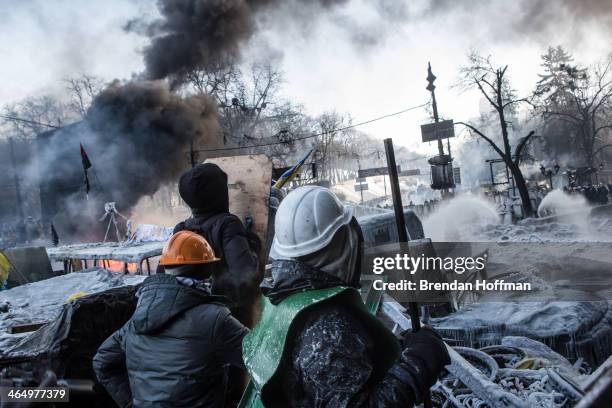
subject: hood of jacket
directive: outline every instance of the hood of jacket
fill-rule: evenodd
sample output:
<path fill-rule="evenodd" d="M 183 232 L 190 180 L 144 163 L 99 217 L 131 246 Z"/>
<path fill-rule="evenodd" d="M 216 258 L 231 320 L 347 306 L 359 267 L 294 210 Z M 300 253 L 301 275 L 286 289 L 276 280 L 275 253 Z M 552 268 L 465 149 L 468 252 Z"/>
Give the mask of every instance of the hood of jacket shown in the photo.
<path fill-rule="evenodd" d="M 212 213 L 229 212 L 229 205 L 227 175 L 220 167 L 212 163 L 204 163 L 196 166 L 184 173 L 179 180 L 179 192 L 182 199 L 188 204 L 191 209 L 201 213 Z"/>
<path fill-rule="evenodd" d="M 157 274 L 147 278 L 143 283 L 137 294 L 139 299 L 132 320 L 136 332 L 140 334 L 152 334 L 158 331 L 171 322 L 182 313 L 201 304 L 215 302 L 223 302 L 223 297 L 213 296 L 205 291 L 187 286 L 178 282 L 175 276 L 161 274 Z"/>

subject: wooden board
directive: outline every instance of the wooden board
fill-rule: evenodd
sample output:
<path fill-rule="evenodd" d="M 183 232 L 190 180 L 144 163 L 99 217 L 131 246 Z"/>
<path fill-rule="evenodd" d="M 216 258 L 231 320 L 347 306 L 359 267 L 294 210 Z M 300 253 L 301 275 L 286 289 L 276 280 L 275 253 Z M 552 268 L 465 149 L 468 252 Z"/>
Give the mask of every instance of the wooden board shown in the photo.
<path fill-rule="evenodd" d="M 206 162 L 217 164 L 228 176 L 230 212 L 239 217 L 244 225 L 247 216 L 251 216 L 253 220 L 252 231 L 260 238 L 264 248 L 266 248 L 267 229 L 268 225 L 269 199 L 272 176 L 272 162 L 266 155 L 242 155 L 207 159 Z"/>

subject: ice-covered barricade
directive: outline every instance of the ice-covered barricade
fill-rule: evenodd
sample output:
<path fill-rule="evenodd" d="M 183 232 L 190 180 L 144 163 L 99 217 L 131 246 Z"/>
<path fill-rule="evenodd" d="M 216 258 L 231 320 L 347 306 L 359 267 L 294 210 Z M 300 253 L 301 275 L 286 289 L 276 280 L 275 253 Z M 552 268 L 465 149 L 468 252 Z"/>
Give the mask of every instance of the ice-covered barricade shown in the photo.
<path fill-rule="evenodd" d="M 76 273 L 67 274 L 40 281 L 19 286 L 9 290 L 0 292 L 0 357 L 9 354 L 12 347 L 31 334 L 31 331 L 13 330 L 20 326 L 41 324 L 53 321 L 58 317 L 70 297 L 76 294 L 81 295 L 92 295 L 113 288 L 138 284 L 144 280 L 145 276 L 135 276 L 113 273 L 101 268 L 96 268 Z"/>

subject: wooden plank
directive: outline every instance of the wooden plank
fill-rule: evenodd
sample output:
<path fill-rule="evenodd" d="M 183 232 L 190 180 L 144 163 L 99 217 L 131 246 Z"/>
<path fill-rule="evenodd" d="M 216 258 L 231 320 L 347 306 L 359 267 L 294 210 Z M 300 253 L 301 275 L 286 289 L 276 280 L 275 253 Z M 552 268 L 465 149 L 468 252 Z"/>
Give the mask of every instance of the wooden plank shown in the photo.
<path fill-rule="evenodd" d="M 244 225 L 248 216 L 253 218 L 252 230 L 261 240 L 264 251 L 267 235 L 269 204 L 269 199 L 272 176 L 272 162 L 266 155 L 242 155 L 207 159 L 206 162 L 217 164 L 228 176 L 230 212 L 239 217 Z"/>
<path fill-rule="evenodd" d="M 9 327 L 6 329 L 7 333 L 12 334 L 16 334 L 29 332 L 33 332 L 37 330 L 49 322 L 40 322 L 38 323 L 32 323 L 28 324 L 16 325 Z"/>

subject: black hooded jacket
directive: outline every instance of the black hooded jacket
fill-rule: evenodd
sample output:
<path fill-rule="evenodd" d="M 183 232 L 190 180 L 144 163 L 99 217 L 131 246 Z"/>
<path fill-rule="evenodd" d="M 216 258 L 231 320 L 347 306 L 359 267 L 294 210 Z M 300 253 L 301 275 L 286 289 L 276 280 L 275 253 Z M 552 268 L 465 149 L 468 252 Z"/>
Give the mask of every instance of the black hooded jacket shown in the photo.
<path fill-rule="evenodd" d="M 206 163 L 198 165 L 182 175 L 179 181 L 179 192 L 184 201 L 190 206 L 193 216 L 175 226 L 174 232 L 188 230 L 202 235 L 211 245 L 216 254 L 221 260 L 213 277 L 213 293 L 223 295 L 229 298 L 235 305 L 242 306 L 248 305 L 256 295 L 262 278 L 258 270 L 258 259 L 257 254 L 259 250 L 251 235 L 247 232 L 239 218 L 229 212 L 227 175 L 216 165 L 211 163 Z"/>
<path fill-rule="evenodd" d="M 93 367 L 99 381 L 120 407 L 224 407 L 226 392 L 224 365 L 242 366 L 241 343 L 248 330 L 232 316 L 220 297 L 212 296 L 205 291 L 180 284 L 174 276 L 158 274 L 146 279 L 138 293 L 139 299 L 135 313 L 129 321 L 102 344 L 93 360 Z"/>

